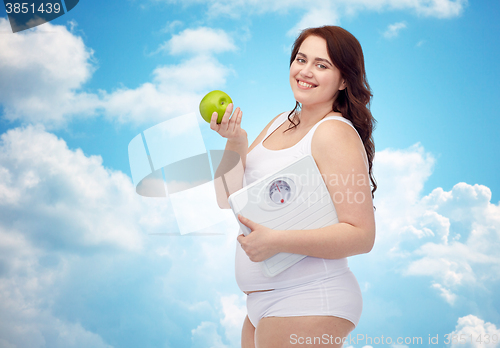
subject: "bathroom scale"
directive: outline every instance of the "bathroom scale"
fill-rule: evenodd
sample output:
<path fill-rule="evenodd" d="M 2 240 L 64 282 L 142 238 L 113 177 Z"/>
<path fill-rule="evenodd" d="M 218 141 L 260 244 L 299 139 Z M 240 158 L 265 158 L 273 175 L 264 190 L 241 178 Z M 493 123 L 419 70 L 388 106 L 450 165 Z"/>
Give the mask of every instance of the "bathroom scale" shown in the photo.
<path fill-rule="evenodd" d="M 308 154 L 296 159 L 282 168 L 246 186 L 230 195 L 228 201 L 232 209 L 244 235 L 248 235 L 252 231 L 238 220 L 238 214 L 269 228 L 280 230 L 303 230 L 320 228 L 334 224 L 339 222 L 331 196 L 312 156 Z M 286 253 L 279 253 L 261 262 L 263 273 L 269 277 L 273 277 L 306 257 L 305 255 Z"/>

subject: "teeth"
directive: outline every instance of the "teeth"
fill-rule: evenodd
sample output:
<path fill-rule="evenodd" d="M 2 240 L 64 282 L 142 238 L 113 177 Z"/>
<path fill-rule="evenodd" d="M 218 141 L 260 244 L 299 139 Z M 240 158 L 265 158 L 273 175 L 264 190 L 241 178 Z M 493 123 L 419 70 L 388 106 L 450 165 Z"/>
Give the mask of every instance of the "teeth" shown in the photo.
<path fill-rule="evenodd" d="M 313 85 L 305 83 L 306 82 L 298 81 L 298 84 L 305 87 L 310 88 L 314 87 Z"/>

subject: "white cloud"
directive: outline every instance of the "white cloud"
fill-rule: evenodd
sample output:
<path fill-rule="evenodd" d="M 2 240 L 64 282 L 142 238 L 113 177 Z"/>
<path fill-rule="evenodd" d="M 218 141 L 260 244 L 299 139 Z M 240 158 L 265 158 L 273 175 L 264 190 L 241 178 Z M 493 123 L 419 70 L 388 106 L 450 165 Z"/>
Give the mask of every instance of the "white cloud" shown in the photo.
<path fill-rule="evenodd" d="M 68 259 L 63 258 L 56 252 L 50 249 L 44 250 L 46 243 L 33 241 L 29 234 L 21 228 L 9 228 L 5 226 L 8 218 L 1 214 L 0 221 L 0 294 L 0 336 L 2 340 L 0 346 L 5 347 L 31 348 L 35 347 L 90 347 L 107 348 L 111 347 L 99 335 L 88 330 L 79 323 L 54 316 L 50 309 L 59 291 L 57 284 L 68 274 Z M 31 215 L 25 215 L 23 219 L 29 219 Z M 38 222 L 44 224 L 42 219 Z"/>
<path fill-rule="evenodd" d="M 407 272 L 413 275 L 425 275 L 432 276 L 437 282 L 450 289 L 463 285 L 475 285 L 479 283 L 498 280 L 500 268 L 500 258 L 497 251 L 500 247 L 500 205 L 490 204 L 491 192 L 487 187 L 480 185 L 469 185 L 462 182 L 454 186 L 451 191 L 446 192 L 439 188 L 434 190 L 420 202 L 423 210 L 435 212 L 435 224 L 433 228 L 436 231 L 440 229 L 447 231 L 448 237 L 439 239 L 429 240 L 415 251 L 415 255 L 419 258 L 409 265 Z M 417 228 L 429 224 L 423 217 L 416 221 Z"/>
<path fill-rule="evenodd" d="M 231 37 L 225 31 L 204 27 L 194 29 L 187 29 L 176 35 L 158 49 L 166 50 L 173 55 L 192 55 L 192 57 L 178 64 L 157 67 L 153 72 L 153 81 L 145 83 L 134 89 L 122 88 L 111 93 L 101 92 L 102 107 L 107 117 L 120 123 L 131 123 L 135 125 L 147 123 L 155 123 L 192 112 L 198 112 L 198 105 L 204 94 L 213 88 L 224 86 L 229 75 L 234 74 L 233 70 L 220 63 L 212 54 L 228 51 L 234 51 L 236 48 Z"/>
<path fill-rule="evenodd" d="M 408 10 L 413 11 L 418 15 L 441 18 L 449 18 L 459 16 L 467 5 L 468 1 L 466 0 L 355 0 L 350 2 L 347 6 L 357 10 L 365 9 L 381 11 L 382 10 Z"/>
<path fill-rule="evenodd" d="M 422 47 L 426 42 L 426 40 L 421 40 L 417 42 L 416 47 Z"/>
<path fill-rule="evenodd" d="M 327 0 L 319 2 L 312 0 L 278 0 L 274 1 L 260 0 L 185 0 L 182 4 L 198 6 L 205 3 L 207 7 L 206 15 L 213 18 L 219 18 L 224 15 L 233 18 L 239 18 L 243 16 L 256 15 L 272 12 L 285 13 L 296 10 L 305 12 L 297 25 L 290 29 L 287 35 L 294 36 L 298 30 L 314 25 L 337 24 L 342 16 L 351 16 L 363 11 L 410 11 L 420 16 L 443 18 L 453 18 L 461 15 L 468 4 L 468 0 Z M 148 0 L 155 2 L 171 2 L 174 0 Z"/>
<path fill-rule="evenodd" d="M 373 10 L 377 11 L 388 10 L 407 10 L 414 11 L 419 15 L 441 18 L 455 17 L 461 14 L 468 2 L 467 0 L 326 0 L 321 2 L 321 6 L 335 6 L 342 10 L 347 14 L 353 14 L 365 10 Z M 219 16 L 223 14 L 234 17 L 251 14 L 260 14 L 270 12 L 283 12 L 296 9 L 302 9 L 306 10 L 312 7 L 318 6 L 318 2 L 311 0 L 278 0 L 274 1 L 256 0 L 241 0 L 237 1 L 231 0 L 185 0 L 183 4 L 195 5 L 199 6 L 202 2 L 208 5 L 207 15 L 212 16 Z M 151 0 L 155 2 L 170 2 L 173 0 Z"/>
<path fill-rule="evenodd" d="M 460 16 L 467 4 L 467 0 L 368 0 L 331 0 L 323 2 L 319 6 L 313 1 L 291 2 L 287 5 L 283 4 L 282 6 L 289 9 L 296 8 L 306 9 L 308 11 L 303 17 L 296 27 L 301 25 L 302 22 L 307 20 L 314 12 L 322 9 L 328 6 L 335 9 L 335 11 L 327 11 L 318 17 L 325 18 L 329 13 L 331 23 L 323 20 L 324 24 L 338 24 L 343 16 L 351 16 L 363 11 L 411 11 L 421 16 L 441 18 L 450 18 Z M 384 36 L 394 37 L 402 29 L 406 27 L 406 23 L 396 23 L 389 27 Z"/>
<path fill-rule="evenodd" d="M 80 90 L 90 78 L 95 68 L 93 60 L 93 51 L 85 46 L 81 37 L 75 36 L 65 27 L 47 23 L 42 26 L 17 34 L 3 35 L 0 41 L 0 100 L 4 107 L 4 117 L 10 120 L 21 120 L 33 123 L 42 123 L 51 127 L 59 127 L 65 124 L 68 118 L 76 115 L 83 116 L 92 115 L 99 103 L 98 97 Z M 11 31 L 8 21 L 0 17 L 0 31 Z"/>
<path fill-rule="evenodd" d="M 0 226 L 20 231 L 30 239 L 49 248 L 92 248 L 104 245 L 139 251 L 143 245 L 138 218 L 145 208 L 140 206 L 130 179 L 123 173 L 102 168 L 102 159 L 97 156 L 86 157 L 81 150 L 70 151 L 64 141 L 38 127 L 29 126 L 10 130 L 1 136 L 0 149 L 0 170 L 1 176 L 0 195 L 8 198 L 0 201 L 0 205 L 3 212 Z"/>
<path fill-rule="evenodd" d="M 491 192 L 486 186 L 458 183 L 448 192 L 438 187 L 425 197 L 421 197 L 423 185 L 431 173 L 434 162 L 433 156 L 425 152 L 419 144 L 405 150 L 384 150 L 376 153 L 374 169 L 379 188 L 375 194 L 375 200 L 377 224 L 377 238 L 375 252 L 385 259 L 388 255 L 393 262 L 397 260 L 402 264 L 401 273 L 408 276 L 425 276 L 431 278 L 431 287 L 448 303 L 452 305 L 459 299 L 458 291 L 462 287 L 484 287 L 498 280 L 500 272 L 500 258 L 497 252 L 500 248 L 500 204 L 491 204 Z"/>
<path fill-rule="evenodd" d="M 202 91 L 217 85 L 221 85 L 225 84 L 227 78 L 233 71 L 219 63 L 215 58 L 203 55 L 199 55 L 178 65 L 172 66 L 162 66 L 157 68 L 154 72 L 155 77 L 154 80 L 163 92 L 169 92 L 178 89 L 184 91 Z"/>
<path fill-rule="evenodd" d="M 183 24 L 183 22 L 179 20 L 173 20 L 175 21 L 167 22 L 161 31 L 163 33 L 169 33 L 175 31 L 176 28 L 182 26 Z"/>
<path fill-rule="evenodd" d="M 59 348 L 80 347 L 111 348 L 112 346 L 105 343 L 103 339 L 98 335 L 87 330 L 78 323 L 72 323 L 57 318 L 42 309 L 38 308 L 31 303 L 22 298 L 10 299 L 8 303 L 5 303 L 5 293 L 0 293 L 0 297 L 3 301 L 0 303 L 0 307 L 2 314 L 0 318 L 0 334 L 2 338 L 0 341 L 0 347 L 36 348 L 49 347 Z"/>
<path fill-rule="evenodd" d="M 409 148 L 402 150 L 385 149 L 376 153 L 374 164 L 374 173 L 379 187 L 375 193 L 375 201 L 378 230 L 384 232 L 377 234 L 377 244 L 389 243 L 392 248 L 394 240 L 398 240 L 403 227 L 412 226 L 416 215 L 423 213 L 419 211 L 417 205 L 425 182 L 431 174 L 435 161 L 434 157 L 430 153 L 426 153 L 420 144 L 416 144 Z"/>
<path fill-rule="evenodd" d="M 152 82 L 147 82 L 135 89 L 124 88 L 108 93 L 102 92 L 103 107 L 106 117 L 119 123 L 130 123 L 136 125 L 147 123 L 156 123 L 191 112 L 198 111 L 198 105 L 205 92 L 212 88 L 223 86 L 227 78 L 233 71 L 223 65 L 214 58 L 209 56 L 196 56 L 177 65 L 161 66 L 156 68 L 153 73 L 154 77 Z"/>
<path fill-rule="evenodd" d="M 161 49 L 167 50 L 170 54 L 175 55 L 183 54 L 204 55 L 215 53 L 219 53 L 236 50 L 233 40 L 225 31 L 219 29 L 215 29 L 207 27 L 202 27 L 195 29 L 191 29 L 189 28 L 176 35 L 173 35 L 171 39 L 163 45 L 162 44 Z"/>
<path fill-rule="evenodd" d="M 0 199 L 0 333 L 2 346 L 30 347 L 107 347 L 122 341 L 113 336 L 118 322 L 139 327 L 139 336 L 168 342 L 173 333 L 163 328 L 176 327 L 185 336 L 177 339 L 197 342 L 198 346 L 205 347 L 206 339 L 210 339 L 213 347 L 225 347 L 224 341 L 237 342 L 239 338 L 238 318 L 243 312 L 242 298 L 235 295 L 218 295 L 218 289 L 235 290 L 233 265 L 237 222 L 232 220 L 213 227 L 214 232 L 235 232 L 211 238 L 146 236 L 146 234 L 171 232 L 176 225 L 166 199 L 148 199 L 137 195 L 129 178 L 122 173 L 104 168 L 100 156 L 84 156 L 81 150 L 69 150 L 64 141 L 38 127 L 29 126 L 11 130 L 2 135 L 0 143 L 0 193 L 6 200 Z M 207 322 L 191 333 L 190 321 Z M 159 331 L 151 322 L 161 323 Z"/>
<path fill-rule="evenodd" d="M 396 23 L 389 25 L 387 29 L 383 34 L 385 38 L 393 38 L 398 36 L 400 31 L 403 29 L 405 29 L 407 26 L 405 22 L 399 22 L 397 23 Z"/>
<path fill-rule="evenodd" d="M 441 296 L 445 301 L 451 305 L 454 305 L 457 299 L 457 295 L 453 293 L 448 289 L 447 289 L 440 284 L 436 283 L 435 283 L 431 285 L 433 286 L 432 287 L 438 290 Z"/>
<path fill-rule="evenodd" d="M 297 37 L 301 31 L 307 28 L 313 27 L 317 27 L 327 25 L 339 25 L 339 16 L 337 11 L 326 4 L 321 7 L 315 7 L 311 8 L 293 28 L 289 30 L 287 34 L 288 36 Z"/>
<path fill-rule="evenodd" d="M 45 25 L 14 35 L 4 35 L 0 44 L 0 102 L 4 107 L 4 116 L 11 120 L 20 120 L 25 123 L 42 124 L 48 128 L 62 128 L 74 117 L 92 117 L 101 112 L 110 120 L 119 123 L 131 123 L 135 125 L 155 123 L 197 110 L 199 102 L 203 96 L 209 89 L 223 86 L 233 70 L 223 65 L 210 54 L 236 49 L 230 36 L 223 31 L 208 28 L 188 29 L 173 37 L 167 44 L 172 54 L 195 54 L 191 58 L 178 64 L 157 67 L 153 72 L 152 82 L 146 82 L 136 88 L 121 88 L 111 92 L 102 91 L 98 94 L 88 93 L 82 90 L 83 85 L 89 80 L 96 67 L 93 61 L 93 51 L 85 45 L 81 37 L 76 36 L 65 27 L 46 23 Z M 0 18 L 0 30 L 9 30 L 7 20 Z M 173 22 L 171 26 L 178 26 L 179 22 Z M 10 195 L 7 188 L 3 195 Z M 0 172 L 0 176 L 7 174 Z"/>
<path fill-rule="evenodd" d="M 223 343 L 221 337 L 217 332 L 217 324 L 210 322 L 202 322 L 197 328 L 192 330 L 192 337 L 193 347 L 198 348 L 230 348 Z"/>
<path fill-rule="evenodd" d="M 421 0 L 423 1 L 418 1 L 415 5 L 415 9 L 417 13 L 426 16 L 430 16 L 440 18 L 447 18 L 459 16 L 467 5 L 469 1 L 465 0 L 439 0 L 425 1 Z"/>
<path fill-rule="evenodd" d="M 238 347 L 241 341 L 241 331 L 244 320 L 247 314 L 246 305 L 246 295 L 242 294 L 239 296 L 233 294 L 226 296 L 221 296 L 220 300 L 221 300 L 223 316 L 220 321 L 221 324 L 224 328 L 226 337 L 230 342 L 232 347 Z"/>
<path fill-rule="evenodd" d="M 500 329 L 496 327 L 494 323 L 487 322 L 473 315 L 468 315 L 458 319 L 455 330 L 449 334 L 449 341 L 451 341 L 450 348 L 493 348 L 500 347 Z"/>

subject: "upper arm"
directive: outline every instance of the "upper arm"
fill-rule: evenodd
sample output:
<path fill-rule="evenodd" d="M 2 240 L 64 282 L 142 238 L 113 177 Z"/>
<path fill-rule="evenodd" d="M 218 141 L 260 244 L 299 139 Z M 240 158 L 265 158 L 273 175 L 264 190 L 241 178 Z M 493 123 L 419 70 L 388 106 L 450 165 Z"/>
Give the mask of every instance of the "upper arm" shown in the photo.
<path fill-rule="evenodd" d="M 312 140 L 311 151 L 319 170 L 322 175 L 334 203 L 337 213 L 340 222 L 348 223 L 365 231 L 369 237 L 375 234 L 375 224 L 370 182 L 364 147 L 362 142 L 353 128 L 341 121 L 330 120 L 322 123 L 316 130 Z"/>
<path fill-rule="evenodd" d="M 248 149 L 248 150 L 247 154 L 249 152 L 262 141 L 267 133 L 267 132 L 270 127 L 274 122 L 281 114 L 280 114 L 273 118 L 268 124 L 261 132 Z"/>

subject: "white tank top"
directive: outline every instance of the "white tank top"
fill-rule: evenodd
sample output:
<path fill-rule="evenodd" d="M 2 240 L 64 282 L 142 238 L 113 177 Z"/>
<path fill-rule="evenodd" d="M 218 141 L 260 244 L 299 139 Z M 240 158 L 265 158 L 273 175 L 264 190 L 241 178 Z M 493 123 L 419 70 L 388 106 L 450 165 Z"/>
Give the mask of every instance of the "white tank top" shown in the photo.
<path fill-rule="evenodd" d="M 286 270 L 271 278 L 264 276 L 260 264 L 250 260 L 238 242 L 236 245 L 235 271 L 237 284 L 242 291 L 251 291 L 283 288 L 297 285 L 310 281 L 333 276 L 349 271 L 347 259 L 325 259 L 308 256 Z M 305 154 L 311 154 L 312 139 L 315 131 L 320 124 L 328 120 L 338 120 L 348 124 L 355 129 L 350 121 L 340 116 L 328 116 L 317 122 L 299 142 L 292 147 L 280 150 L 269 150 L 263 146 L 263 141 L 287 120 L 289 112 L 285 112 L 278 117 L 269 128 L 264 139 L 247 154 L 245 171 L 243 179 L 243 186 L 247 186 L 262 177 L 278 170 Z"/>

